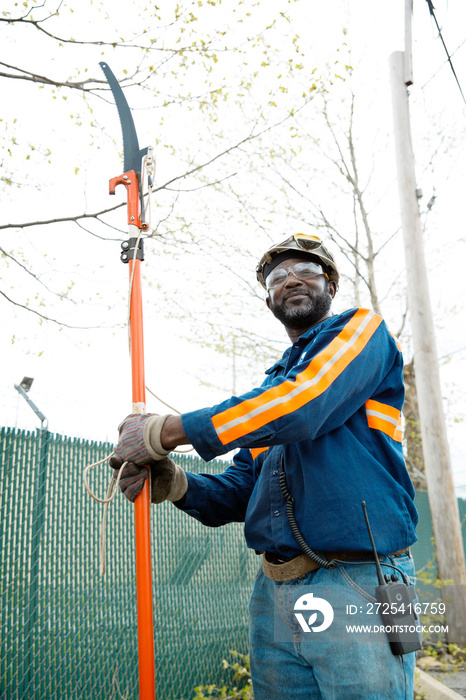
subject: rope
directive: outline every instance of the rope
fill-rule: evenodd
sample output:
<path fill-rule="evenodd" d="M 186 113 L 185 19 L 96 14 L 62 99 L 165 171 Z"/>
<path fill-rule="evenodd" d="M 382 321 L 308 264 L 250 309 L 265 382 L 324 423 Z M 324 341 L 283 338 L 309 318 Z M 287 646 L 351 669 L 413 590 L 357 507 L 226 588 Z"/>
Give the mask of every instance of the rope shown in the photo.
<path fill-rule="evenodd" d="M 132 290 L 134 278 L 135 270 L 135 262 L 136 262 L 139 243 L 142 237 L 142 230 L 139 228 L 139 232 L 134 249 L 133 259 L 132 262 L 133 262 L 129 284 L 128 303 L 127 316 L 128 338 L 128 347 L 130 356 L 131 358 L 131 304 Z"/>
<path fill-rule="evenodd" d="M 149 146 L 147 155 L 143 159 L 141 178 L 141 182 L 144 182 L 146 171 L 147 168 L 148 190 L 146 205 L 143 204 L 144 210 L 141 212 L 143 221 L 147 224 L 147 228 L 150 229 L 151 223 L 151 197 L 153 186 L 153 176 L 155 176 L 155 160 L 153 154 L 153 148 Z M 134 249 L 132 270 L 129 284 L 128 307 L 127 323 L 128 327 L 128 335 L 129 351 L 131 356 L 131 340 L 130 319 L 131 299 L 134 275 L 135 271 L 135 264 L 140 241 L 141 241 L 143 230 L 139 228 L 139 232 Z M 147 219 L 147 212 L 149 216 Z"/>
<path fill-rule="evenodd" d="M 103 515 L 100 528 L 99 549 L 99 556 L 101 573 L 102 577 L 105 573 L 106 567 L 105 557 L 106 551 L 106 522 L 109 505 L 114 499 L 118 492 L 117 487 L 118 487 L 123 469 L 128 462 L 124 462 L 118 472 L 117 479 L 112 478 L 109 484 L 106 497 L 103 499 L 99 498 L 91 489 L 88 479 L 88 472 L 93 468 L 107 462 L 114 453 L 112 453 L 104 458 L 92 464 L 86 466 L 83 471 L 83 477 L 85 488 L 87 492 L 93 500 L 104 505 Z"/>
<path fill-rule="evenodd" d="M 177 409 L 166 402 L 158 396 L 146 385 L 146 390 L 155 398 L 165 406 L 179 415 L 181 415 L 181 412 L 177 410 Z M 180 454 L 187 454 L 195 449 L 191 447 L 190 449 L 184 450 L 175 449 L 171 451 Z"/>
<path fill-rule="evenodd" d="M 102 499 L 95 494 L 91 489 L 88 478 L 88 474 L 90 470 L 106 462 L 115 454 L 113 452 L 104 458 L 85 467 L 83 471 L 83 479 L 85 488 L 89 496 L 95 501 L 104 505 L 100 529 L 99 546 L 99 558 L 101 575 L 104 576 L 106 569 L 106 528 L 107 516 L 110 503 L 116 498 L 122 472 L 128 461 L 123 463 L 118 471 L 118 475 L 116 480 L 112 477 L 108 487 L 106 497 Z M 147 391 L 163 404 L 180 415 L 179 411 L 165 402 L 146 386 Z M 186 454 L 194 450 L 192 448 L 185 450 L 171 450 L 179 454 Z"/>
<path fill-rule="evenodd" d="M 96 501 L 100 503 L 107 504 L 113 501 L 115 497 L 117 492 L 112 495 L 114 489 L 109 487 L 106 498 L 102 499 L 95 495 L 92 491 L 89 484 L 87 475 L 90 470 L 95 467 L 108 461 L 112 457 L 114 453 L 113 452 L 104 458 L 92 464 L 86 466 L 83 471 L 83 478 L 85 487 L 88 494 Z M 118 473 L 118 476 L 116 480 L 112 479 L 113 484 L 115 487 L 119 485 L 119 483 L 121 476 L 121 471 L 125 465 L 126 466 L 127 462 L 124 462 L 121 468 Z"/>
<path fill-rule="evenodd" d="M 143 158 L 143 164 L 142 181 L 144 181 L 145 172 L 147 169 L 148 192 L 147 201 L 144 210 L 144 219 L 150 230 L 151 220 L 151 197 L 155 175 L 155 164 L 154 151 L 153 147 L 148 147 L 147 155 Z M 150 215 L 147 217 L 147 212 Z"/>

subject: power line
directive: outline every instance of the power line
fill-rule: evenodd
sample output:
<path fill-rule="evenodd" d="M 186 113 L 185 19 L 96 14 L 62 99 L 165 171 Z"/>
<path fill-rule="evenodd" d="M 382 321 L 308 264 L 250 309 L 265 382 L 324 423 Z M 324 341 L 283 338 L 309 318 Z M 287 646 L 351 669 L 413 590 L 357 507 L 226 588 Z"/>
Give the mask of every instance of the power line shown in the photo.
<path fill-rule="evenodd" d="M 456 81 L 462 97 L 466 105 L 466 99 L 464 95 L 459 81 L 455 70 L 449 53 L 442 35 L 442 33 L 435 14 L 433 5 L 431 0 L 426 0 L 429 8 L 430 13 L 434 20 L 438 31 L 439 36 L 441 40 L 447 55 L 447 58 Z"/>
<path fill-rule="evenodd" d="M 422 90 L 434 79 L 443 68 L 448 61 L 447 59 L 425 82 L 421 87 Z M 466 39 L 464 39 L 459 45 L 451 54 L 451 58 L 457 53 L 459 49 L 463 47 L 464 44 L 466 44 Z"/>

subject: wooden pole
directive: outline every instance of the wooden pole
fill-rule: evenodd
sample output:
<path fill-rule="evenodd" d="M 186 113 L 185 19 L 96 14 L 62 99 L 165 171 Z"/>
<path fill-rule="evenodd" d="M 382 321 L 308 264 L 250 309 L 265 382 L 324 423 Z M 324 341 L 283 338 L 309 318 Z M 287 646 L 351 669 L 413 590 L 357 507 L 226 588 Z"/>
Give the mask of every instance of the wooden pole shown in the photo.
<path fill-rule="evenodd" d="M 404 64 L 404 82 L 406 86 L 412 85 L 413 81 L 412 47 L 412 24 L 413 0 L 405 0 L 405 41 Z"/>
<path fill-rule="evenodd" d="M 407 275 L 408 295 L 414 352 L 415 369 L 424 457 L 437 560 L 439 579 L 453 581 L 443 588 L 449 643 L 466 643 L 466 568 L 458 505 L 454 488 L 442 401 L 435 334 L 430 301 L 428 279 L 425 262 L 416 188 L 414 161 L 410 127 L 408 95 L 404 79 L 404 52 L 395 52 L 390 57 L 390 69 L 393 109 L 395 145 L 401 215 Z"/>

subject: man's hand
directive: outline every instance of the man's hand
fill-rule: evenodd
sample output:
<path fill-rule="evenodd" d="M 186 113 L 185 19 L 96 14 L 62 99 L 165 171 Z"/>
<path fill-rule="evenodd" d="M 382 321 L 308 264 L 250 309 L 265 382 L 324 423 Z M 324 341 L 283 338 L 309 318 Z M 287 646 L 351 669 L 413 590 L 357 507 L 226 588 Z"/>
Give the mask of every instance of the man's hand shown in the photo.
<path fill-rule="evenodd" d="M 182 421 L 182 416 L 168 415 L 161 428 L 159 437 L 161 444 L 164 448 L 172 450 L 178 446 L 183 445 L 189 445 L 189 441 L 184 431 Z M 146 429 L 148 432 L 149 428 L 149 424 Z"/>
<path fill-rule="evenodd" d="M 139 414 L 131 414 L 125 418 L 123 422 L 119 425 L 119 440 L 114 451 L 115 456 L 121 459 L 121 462 L 128 461 L 141 466 L 149 464 L 151 461 L 164 459 L 170 450 L 165 450 L 160 441 L 160 434 L 167 416 L 161 416 L 150 414 L 143 415 Z M 149 419 L 151 426 L 150 436 L 147 429 Z"/>
<path fill-rule="evenodd" d="M 119 483 L 122 492 L 129 501 L 134 502 L 137 496 L 142 490 L 145 482 L 149 475 L 149 468 L 151 476 L 151 502 L 157 504 L 167 500 L 174 502 L 180 500 L 185 494 L 187 490 L 187 479 L 183 469 L 173 462 L 168 456 L 163 459 L 152 463 L 147 467 L 128 462 L 124 468 Z M 110 459 L 109 464 L 114 470 L 114 480 L 118 475 L 118 471 L 123 463 L 120 457 L 113 455 Z"/>
<path fill-rule="evenodd" d="M 170 415 L 161 416 L 156 414 L 131 414 L 125 418 L 119 426 L 119 440 L 113 453 L 123 461 L 134 462 L 138 465 L 146 465 L 150 462 L 164 459 L 172 449 L 179 445 L 190 444 L 183 430 L 181 417 Z"/>
<path fill-rule="evenodd" d="M 127 463 L 122 472 L 119 483 L 119 487 L 121 491 L 128 500 L 134 503 L 137 496 L 142 490 L 149 473 L 148 467 L 135 465 L 132 461 Z M 112 456 L 109 461 L 110 466 L 114 469 L 114 479 L 116 482 L 120 468 L 124 462 L 118 457 Z"/>

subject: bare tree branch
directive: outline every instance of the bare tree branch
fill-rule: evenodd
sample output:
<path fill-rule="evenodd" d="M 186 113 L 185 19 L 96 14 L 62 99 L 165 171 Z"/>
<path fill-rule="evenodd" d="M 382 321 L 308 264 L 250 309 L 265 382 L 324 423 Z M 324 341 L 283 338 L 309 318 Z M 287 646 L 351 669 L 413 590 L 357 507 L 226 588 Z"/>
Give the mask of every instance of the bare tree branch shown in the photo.
<path fill-rule="evenodd" d="M 350 114 L 350 125 L 348 137 L 348 143 L 350 154 L 350 158 L 353 171 L 352 184 L 354 193 L 357 199 L 359 209 L 363 223 L 366 239 L 368 253 L 366 262 L 368 274 L 368 284 L 370 292 L 371 300 L 374 310 L 380 313 L 380 305 L 377 292 L 374 264 L 375 258 L 372 230 L 369 223 L 368 216 L 362 192 L 359 186 L 359 178 L 354 145 L 353 136 L 354 104 L 354 95 L 352 95 Z"/>
<path fill-rule="evenodd" d="M 89 92 L 89 88 L 87 87 L 90 83 L 95 84 L 105 84 L 105 80 L 90 78 L 86 80 L 77 82 L 67 81 L 61 81 L 49 78 L 45 76 L 33 73 L 25 69 L 16 67 L 0 61 L 0 65 L 11 70 L 18 71 L 18 75 L 8 73 L 0 72 L 0 77 L 3 77 L 11 79 L 19 79 L 47 85 L 52 85 L 56 87 L 66 87 Z"/>
<path fill-rule="evenodd" d="M 15 301 L 9 297 L 0 289 L 0 294 L 8 301 L 12 304 L 36 315 L 43 319 L 54 323 L 60 326 L 69 328 L 71 329 L 88 330 L 123 327 L 126 324 L 115 324 L 111 326 L 106 326 L 102 325 L 96 326 L 77 326 L 71 325 L 53 318 L 47 316 L 30 307 Z"/>
<path fill-rule="evenodd" d="M 98 219 L 105 214 L 112 212 L 126 205 L 126 203 L 121 203 L 113 207 L 101 210 L 91 214 L 86 213 L 72 216 L 60 217 L 53 219 L 39 220 L 28 222 L 5 224 L 0 225 L 0 230 L 14 228 L 24 229 L 25 228 L 44 225 L 61 223 L 74 222 L 83 219 Z"/>
<path fill-rule="evenodd" d="M 41 280 L 39 276 L 35 274 L 17 259 L 2 248 L 0 246 L 0 251 L 3 255 L 11 260 L 15 263 L 50 293 L 58 297 L 63 300 L 71 301 L 74 305 L 76 302 L 68 297 L 66 294 L 62 294 L 58 292 L 52 290 Z"/>

